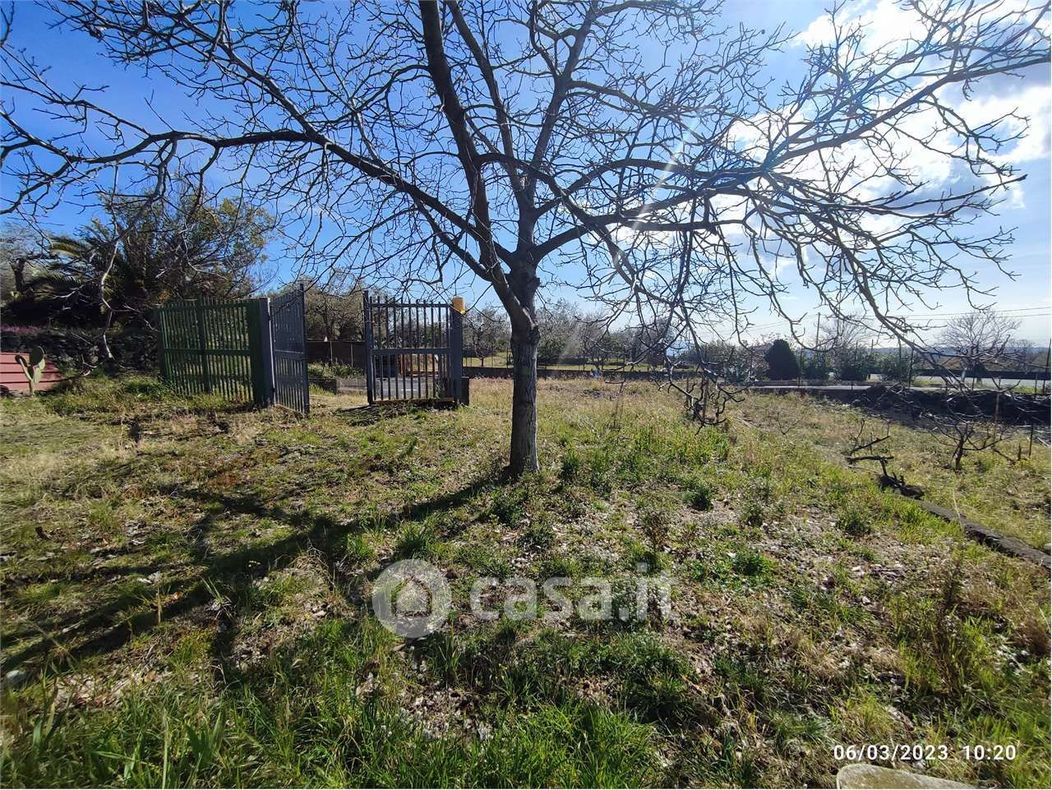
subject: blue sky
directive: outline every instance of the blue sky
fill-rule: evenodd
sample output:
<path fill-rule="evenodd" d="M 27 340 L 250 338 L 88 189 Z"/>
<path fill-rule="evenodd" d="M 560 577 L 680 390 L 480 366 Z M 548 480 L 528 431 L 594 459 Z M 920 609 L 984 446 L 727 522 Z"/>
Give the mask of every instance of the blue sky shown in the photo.
<path fill-rule="evenodd" d="M 1009 195 L 995 222 L 1017 229 L 1008 268 L 1019 276 L 1013 280 L 992 269 L 976 273 L 983 287 L 996 289 L 995 296 L 986 301 L 1021 318 L 1020 334 L 1040 343 L 1049 341 L 1050 269 L 1050 94 L 1049 71 L 1045 68 L 977 90 L 972 100 L 993 109 L 1017 109 L 1030 117 L 1030 134 L 1008 154 L 1027 180 Z M 33 2 L 16 2 L 12 43 L 26 48 L 51 67 L 56 84 L 66 87 L 81 82 L 107 86 L 101 102 L 118 112 L 141 117 L 146 99 L 168 117 L 191 116 L 201 107 L 178 86 L 144 75 L 138 66 L 125 71 L 99 56 L 96 43 L 85 35 L 51 28 L 49 14 Z M 820 35 L 825 3 L 806 0 L 787 2 L 757 2 L 753 0 L 728 0 L 724 10 L 727 20 L 770 29 L 782 24 L 806 37 Z M 851 5 L 852 10 L 867 20 L 875 35 L 894 35 L 902 20 L 896 17 L 891 0 L 869 0 Z M 917 314 L 930 318 L 936 326 L 947 316 L 970 309 L 962 293 L 944 292 L 932 297 L 933 308 L 917 307 Z M 49 215 L 47 220 L 54 229 L 70 229 L 92 214 L 92 208 L 67 205 Z M 773 54 L 768 66 L 773 74 L 792 76 L 803 53 L 802 47 L 789 45 L 782 53 Z M 272 252 L 273 272 L 278 283 L 296 275 L 295 257 L 276 247 Z M 789 298 L 794 310 L 813 322 L 807 293 L 795 289 Z M 454 287 L 473 302 L 483 290 L 465 278 Z M 778 320 L 756 317 L 764 332 L 778 332 Z M 549 289 L 546 298 L 577 296 L 567 289 Z"/>

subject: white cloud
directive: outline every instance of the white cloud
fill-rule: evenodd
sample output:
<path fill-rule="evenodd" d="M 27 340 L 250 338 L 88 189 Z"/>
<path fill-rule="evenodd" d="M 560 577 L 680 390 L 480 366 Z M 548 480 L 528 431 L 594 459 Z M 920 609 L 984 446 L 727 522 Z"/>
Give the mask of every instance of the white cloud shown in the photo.
<path fill-rule="evenodd" d="M 1012 92 L 974 96 L 967 100 L 955 86 L 939 92 L 939 100 L 957 112 L 974 128 L 1012 114 L 998 125 L 998 133 L 1003 136 L 1021 135 L 997 152 L 988 152 L 997 162 L 1014 165 L 1048 159 L 1050 152 L 1050 119 L 1052 115 L 1052 89 L 1046 77 L 1040 84 L 1026 83 Z M 835 20 L 827 13 L 815 18 L 795 40 L 798 45 L 815 46 L 833 43 L 837 27 L 857 25 L 862 37 L 862 49 L 892 51 L 925 34 L 928 25 L 915 7 L 902 5 L 896 0 L 862 0 L 842 7 Z M 919 143 L 945 124 L 934 110 L 926 109 L 899 120 L 898 127 L 904 133 L 888 132 L 895 154 L 902 157 L 913 178 L 935 188 L 947 186 L 962 176 L 961 168 L 952 158 L 931 149 L 952 150 L 961 142 L 954 133 L 944 129 L 927 145 Z M 987 0 L 978 17 L 985 23 L 1019 14 L 1037 20 L 1039 29 L 1046 37 L 1050 31 L 1049 17 L 1041 0 Z M 879 161 L 872 161 L 876 154 L 861 144 L 852 143 L 840 149 L 841 162 L 852 156 L 864 164 L 863 170 L 879 171 Z M 894 186 L 890 181 L 877 178 L 852 191 L 860 198 L 871 198 Z M 821 179 L 821 163 L 803 160 L 794 167 L 794 175 Z M 1022 184 L 1013 184 L 1007 190 L 1006 206 L 1020 209 L 1025 204 Z M 940 0 L 921 0 L 921 7 L 940 8 L 945 4 Z M 963 13 L 969 6 L 962 4 L 951 7 L 951 12 Z"/>
<path fill-rule="evenodd" d="M 1052 84 L 1027 85 L 1020 91 L 1007 95 L 995 95 L 974 98 L 957 104 L 957 109 L 965 120 L 974 125 L 988 122 L 1013 113 L 1020 117 L 1006 119 L 1002 125 L 1004 132 L 1010 134 L 1023 134 L 1022 138 L 1010 145 L 997 156 L 1001 161 L 1014 164 L 1044 159 L 1050 156 L 1050 119 L 1052 114 Z"/>
<path fill-rule="evenodd" d="M 871 49 L 907 43 L 911 38 L 919 38 L 925 34 L 927 25 L 921 13 L 912 6 L 903 6 L 899 0 L 861 0 L 845 5 L 837 16 L 838 25 L 857 24 L 863 32 L 866 46 Z M 1043 0 L 987 0 L 987 5 L 979 18 L 985 21 L 1021 14 L 1036 18 L 1042 14 Z M 814 46 L 833 43 L 835 36 L 834 20 L 827 12 L 813 20 L 794 40 L 797 45 Z M 919 7 L 933 11 L 945 6 L 945 0 L 920 0 Z M 1047 14 L 1037 23 L 1040 34 L 1048 37 L 1052 26 Z M 969 3 L 950 4 L 951 17 L 969 10 Z"/>

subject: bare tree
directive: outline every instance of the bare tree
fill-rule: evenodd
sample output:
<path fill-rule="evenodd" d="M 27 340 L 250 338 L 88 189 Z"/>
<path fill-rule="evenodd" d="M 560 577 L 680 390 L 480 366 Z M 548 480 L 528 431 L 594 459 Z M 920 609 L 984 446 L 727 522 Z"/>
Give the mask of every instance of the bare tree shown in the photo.
<path fill-rule="evenodd" d="M 903 475 L 889 472 L 888 462 L 894 460 L 894 456 L 886 453 L 881 446 L 891 438 L 891 423 L 885 423 L 883 434 L 866 435 L 866 419 L 860 419 L 858 430 L 850 448 L 844 455 L 850 465 L 865 462 L 875 462 L 879 464 L 881 471 L 878 481 L 882 488 L 891 488 L 911 497 L 918 498 L 923 495 L 923 490 L 906 483 Z"/>
<path fill-rule="evenodd" d="M 821 350 L 838 379 L 844 381 L 865 381 L 876 363 L 870 350 L 873 335 L 860 316 L 839 316 L 831 323 L 827 323 L 823 330 L 823 337 L 820 343 Z"/>
<path fill-rule="evenodd" d="M 956 472 L 961 472 L 963 459 L 966 454 L 991 450 L 1010 461 L 1017 460 L 999 450 L 999 445 L 1008 437 L 1009 429 L 1006 424 L 995 418 L 991 419 L 985 415 L 976 413 L 967 398 L 946 398 L 945 408 L 938 411 L 927 414 L 928 423 L 934 433 L 945 438 L 951 452 L 951 467 Z"/>
<path fill-rule="evenodd" d="M 541 279 L 574 280 L 618 314 L 635 310 L 642 326 L 656 319 L 690 336 L 715 323 L 745 332 L 758 297 L 789 321 L 777 264 L 788 262 L 831 314 L 839 316 L 845 293 L 855 295 L 887 330 L 912 342 L 911 325 L 893 315 L 934 287 L 975 287 L 969 275 L 977 260 L 1001 266 L 1008 232 L 977 235 L 966 229 L 1018 177 L 996 152 L 1018 134 L 1001 122 L 970 123 L 955 106 L 977 81 L 1047 63 L 1046 3 L 1004 9 L 998 1 L 916 3 L 915 27 L 894 43 L 871 43 L 860 23 L 836 7 L 823 40 L 804 42 L 800 77 L 777 85 L 764 78 L 764 58 L 790 40 L 789 33 L 723 25 L 717 0 L 493 0 L 358 4 L 325 8 L 288 0 L 269 6 L 236 6 L 228 0 L 68 1 L 51 3 L 57 25 L 90 35 L 107 58 L 183 87 L 199 100 L 197 117 L 184 123 L 150 105 L 136 118 L 120 114 L 69 75 L 46 74 L 46 51 L 22 52 L 4 32 L 2 157 L 10 210 L 46 210 L 73 190 L 88 194 L 100 179 L 165 179 L 169 170 L 223 171 L 222 179 L 281 209 L 306 265 L 333 265 L 420 286 L 469 273 L 488 283 L 510 316 L 514 365 L 510 471 L 538 469 L 536 434 L 536 355 L 540 334 L 535 305 Z M 949 162 L 961 176 L 937 188 L 912 163 L 918 150 Z"/>
<path fill-rule="evenodd" d="M 484 367 L 486 358 L 506 349 L 510 332 L 503 309 L 492 305 L 472 307 L 465 316 L 465 344 Z"/>
<path fill-rule="evenodd" d="M 25 225 L 5 224 L 0 230 L 0 304 L 4 304 L 24 294 L 28 283 L 38 277 L 43 270 L 43 265 L 53 258 L 48 239 Z"/>
<path fill-rule="evenodd" d="M 992 366 L 1003 365 L 1008 359 L 1008 351 L 1021 322 L 991 309 L 972 312 L 955 317 L 944 327 L 939 338 L 940 345 L 959 359 L 961 366 L 961 382 L 965 381 L 970 373 L 973 388 Z"/>

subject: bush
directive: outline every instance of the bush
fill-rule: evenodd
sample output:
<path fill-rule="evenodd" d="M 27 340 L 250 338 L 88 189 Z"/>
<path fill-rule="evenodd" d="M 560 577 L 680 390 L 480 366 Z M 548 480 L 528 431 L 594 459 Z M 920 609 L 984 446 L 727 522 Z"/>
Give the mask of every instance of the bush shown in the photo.
<path fill-rule="evenodd" d="M 739 517 L 742 524 L 752 527 L 759 527 L 763 525 L 767 515 L 767 510 L 764 504 L 757 499 L 749 499 L 744 504 Z"/>
<path fill-rule="evenodd" d="M 700 480 L 696 480 L 690 487 L 687 493 L 688 501 L 691 507 L 697 510 L 704 511 L 712 510 L 713 502 L 713 492 L 711 487 L 706 481 Z"/>
<path fill-rule="evenodd" d="M 782 339 L 777 339 L 771 346 L 765 354 L 765 359 L 768 365 L 768 377 L 773 380 L 787 380 L 799 378 L 801 373 L 800 367 L 796 357 L 788 343 Z"/>
<path fill-rule="evenodd" d="M 773 567 L 773 562 L 755 550 L 751 549 L 737 553 L 732 562 L 732 569 L 740 575 L 754 577 L 766 575 Z"/>

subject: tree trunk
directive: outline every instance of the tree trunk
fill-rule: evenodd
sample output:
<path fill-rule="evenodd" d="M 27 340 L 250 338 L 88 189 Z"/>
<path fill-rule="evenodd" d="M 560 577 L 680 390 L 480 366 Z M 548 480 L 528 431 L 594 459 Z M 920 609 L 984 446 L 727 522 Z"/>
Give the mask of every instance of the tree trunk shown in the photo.
<path fill-rule="evenodd" d="M 513 377 L 512 425 L 509 472 L 512 477 L 518 477 L 525 473 L 539 471 L 537 443 L 537 414 L 536 405 L 537 383 L 537 354 L 539 334 L 535 329 L 527 333 L 512 335 Z"/>

